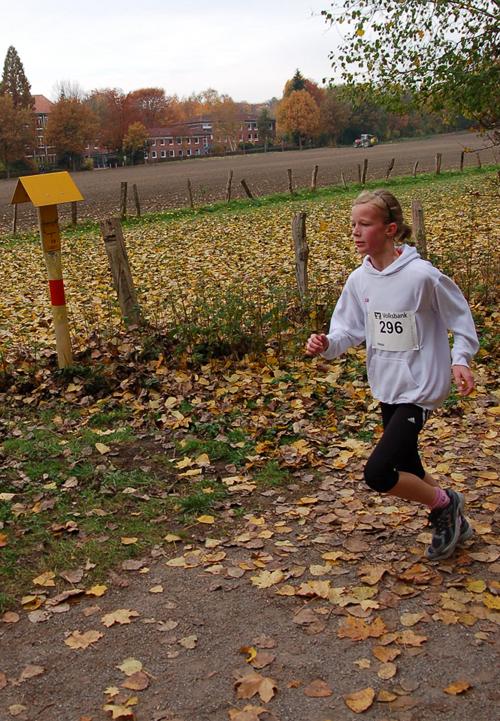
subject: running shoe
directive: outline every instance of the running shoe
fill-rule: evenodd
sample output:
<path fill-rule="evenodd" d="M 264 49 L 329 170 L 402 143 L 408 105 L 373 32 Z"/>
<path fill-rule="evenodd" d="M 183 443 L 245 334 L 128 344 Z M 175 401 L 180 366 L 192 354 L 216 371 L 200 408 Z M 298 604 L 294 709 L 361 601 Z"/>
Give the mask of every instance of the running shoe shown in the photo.
<path fill-rule="evenodd" d="M 451 490 L 445 490 L 451 502 L 444 508 L 439 508 L 432 511 L 429 516 L 429 523 L 433 530 L 432 540 L 431 545 L 427 548 L 426 555 L 428 559 L 435 560 L 446 559 L 452 554 L 460 540 L 464 505 L 464 499 L 461 493 Z"/>
<path fill-rule="evenodd" d="M 465 516 L 462 513 L 461 517 L 460 534 L 458 540 L 459 544 L 464 542 L 470 539 L 474 535 L 474 531 L 472 527 Z"/>

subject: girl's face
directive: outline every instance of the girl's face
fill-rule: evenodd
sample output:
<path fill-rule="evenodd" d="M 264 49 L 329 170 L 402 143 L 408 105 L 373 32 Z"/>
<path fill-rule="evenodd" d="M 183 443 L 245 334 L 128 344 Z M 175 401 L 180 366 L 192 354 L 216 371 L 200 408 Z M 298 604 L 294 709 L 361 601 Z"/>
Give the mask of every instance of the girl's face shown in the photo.
<path fill-rule="evenodd" d="M 362 203 L 353 207 L 352 212 L 352 236 L 357 250 L 360 255 L 376 256 L 393 248 L 394 244 L 394 238 L 397 228 L 396 223 L 386 223 L 382 211 L 376 206 L 370 203 Z"/>

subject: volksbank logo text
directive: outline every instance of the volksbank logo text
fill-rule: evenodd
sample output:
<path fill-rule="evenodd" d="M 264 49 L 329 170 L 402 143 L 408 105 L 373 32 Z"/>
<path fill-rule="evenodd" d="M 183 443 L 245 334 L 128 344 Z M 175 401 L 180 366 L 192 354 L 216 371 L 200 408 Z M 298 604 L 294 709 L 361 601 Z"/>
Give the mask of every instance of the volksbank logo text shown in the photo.
<path fill-rule="evenodd" d="M 395 319 L 408 318 L 408 313 L 406 312 L 395 313 L 385 312 L 376 312 L 375 310 L 374 315 L 376 319 Z"/>

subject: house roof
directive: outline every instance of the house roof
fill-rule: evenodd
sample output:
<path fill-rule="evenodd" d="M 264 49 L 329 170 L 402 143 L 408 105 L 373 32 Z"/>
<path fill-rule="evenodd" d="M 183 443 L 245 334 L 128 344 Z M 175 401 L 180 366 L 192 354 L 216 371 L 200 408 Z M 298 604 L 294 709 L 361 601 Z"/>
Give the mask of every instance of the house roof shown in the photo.
<path fill-rule="evenodd" d="M 42 114 L 46 114 L 50 113 L 54 104 L 43 95 L 35 95 L 33 96 L 35 103 L 35 108 L 34 106 L 35 113 Z"/>

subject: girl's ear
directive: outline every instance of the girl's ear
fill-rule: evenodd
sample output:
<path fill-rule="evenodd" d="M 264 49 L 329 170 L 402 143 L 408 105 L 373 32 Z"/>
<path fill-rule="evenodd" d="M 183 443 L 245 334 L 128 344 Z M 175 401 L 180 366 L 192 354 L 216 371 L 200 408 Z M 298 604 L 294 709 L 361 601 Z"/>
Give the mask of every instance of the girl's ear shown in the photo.
<path fill-rule="evenodd" d="M 386 233 L 388 237 L 394 238 L 396 234 L 397 230 L 397 223 L 393 222 L 386 224 Z"/>

